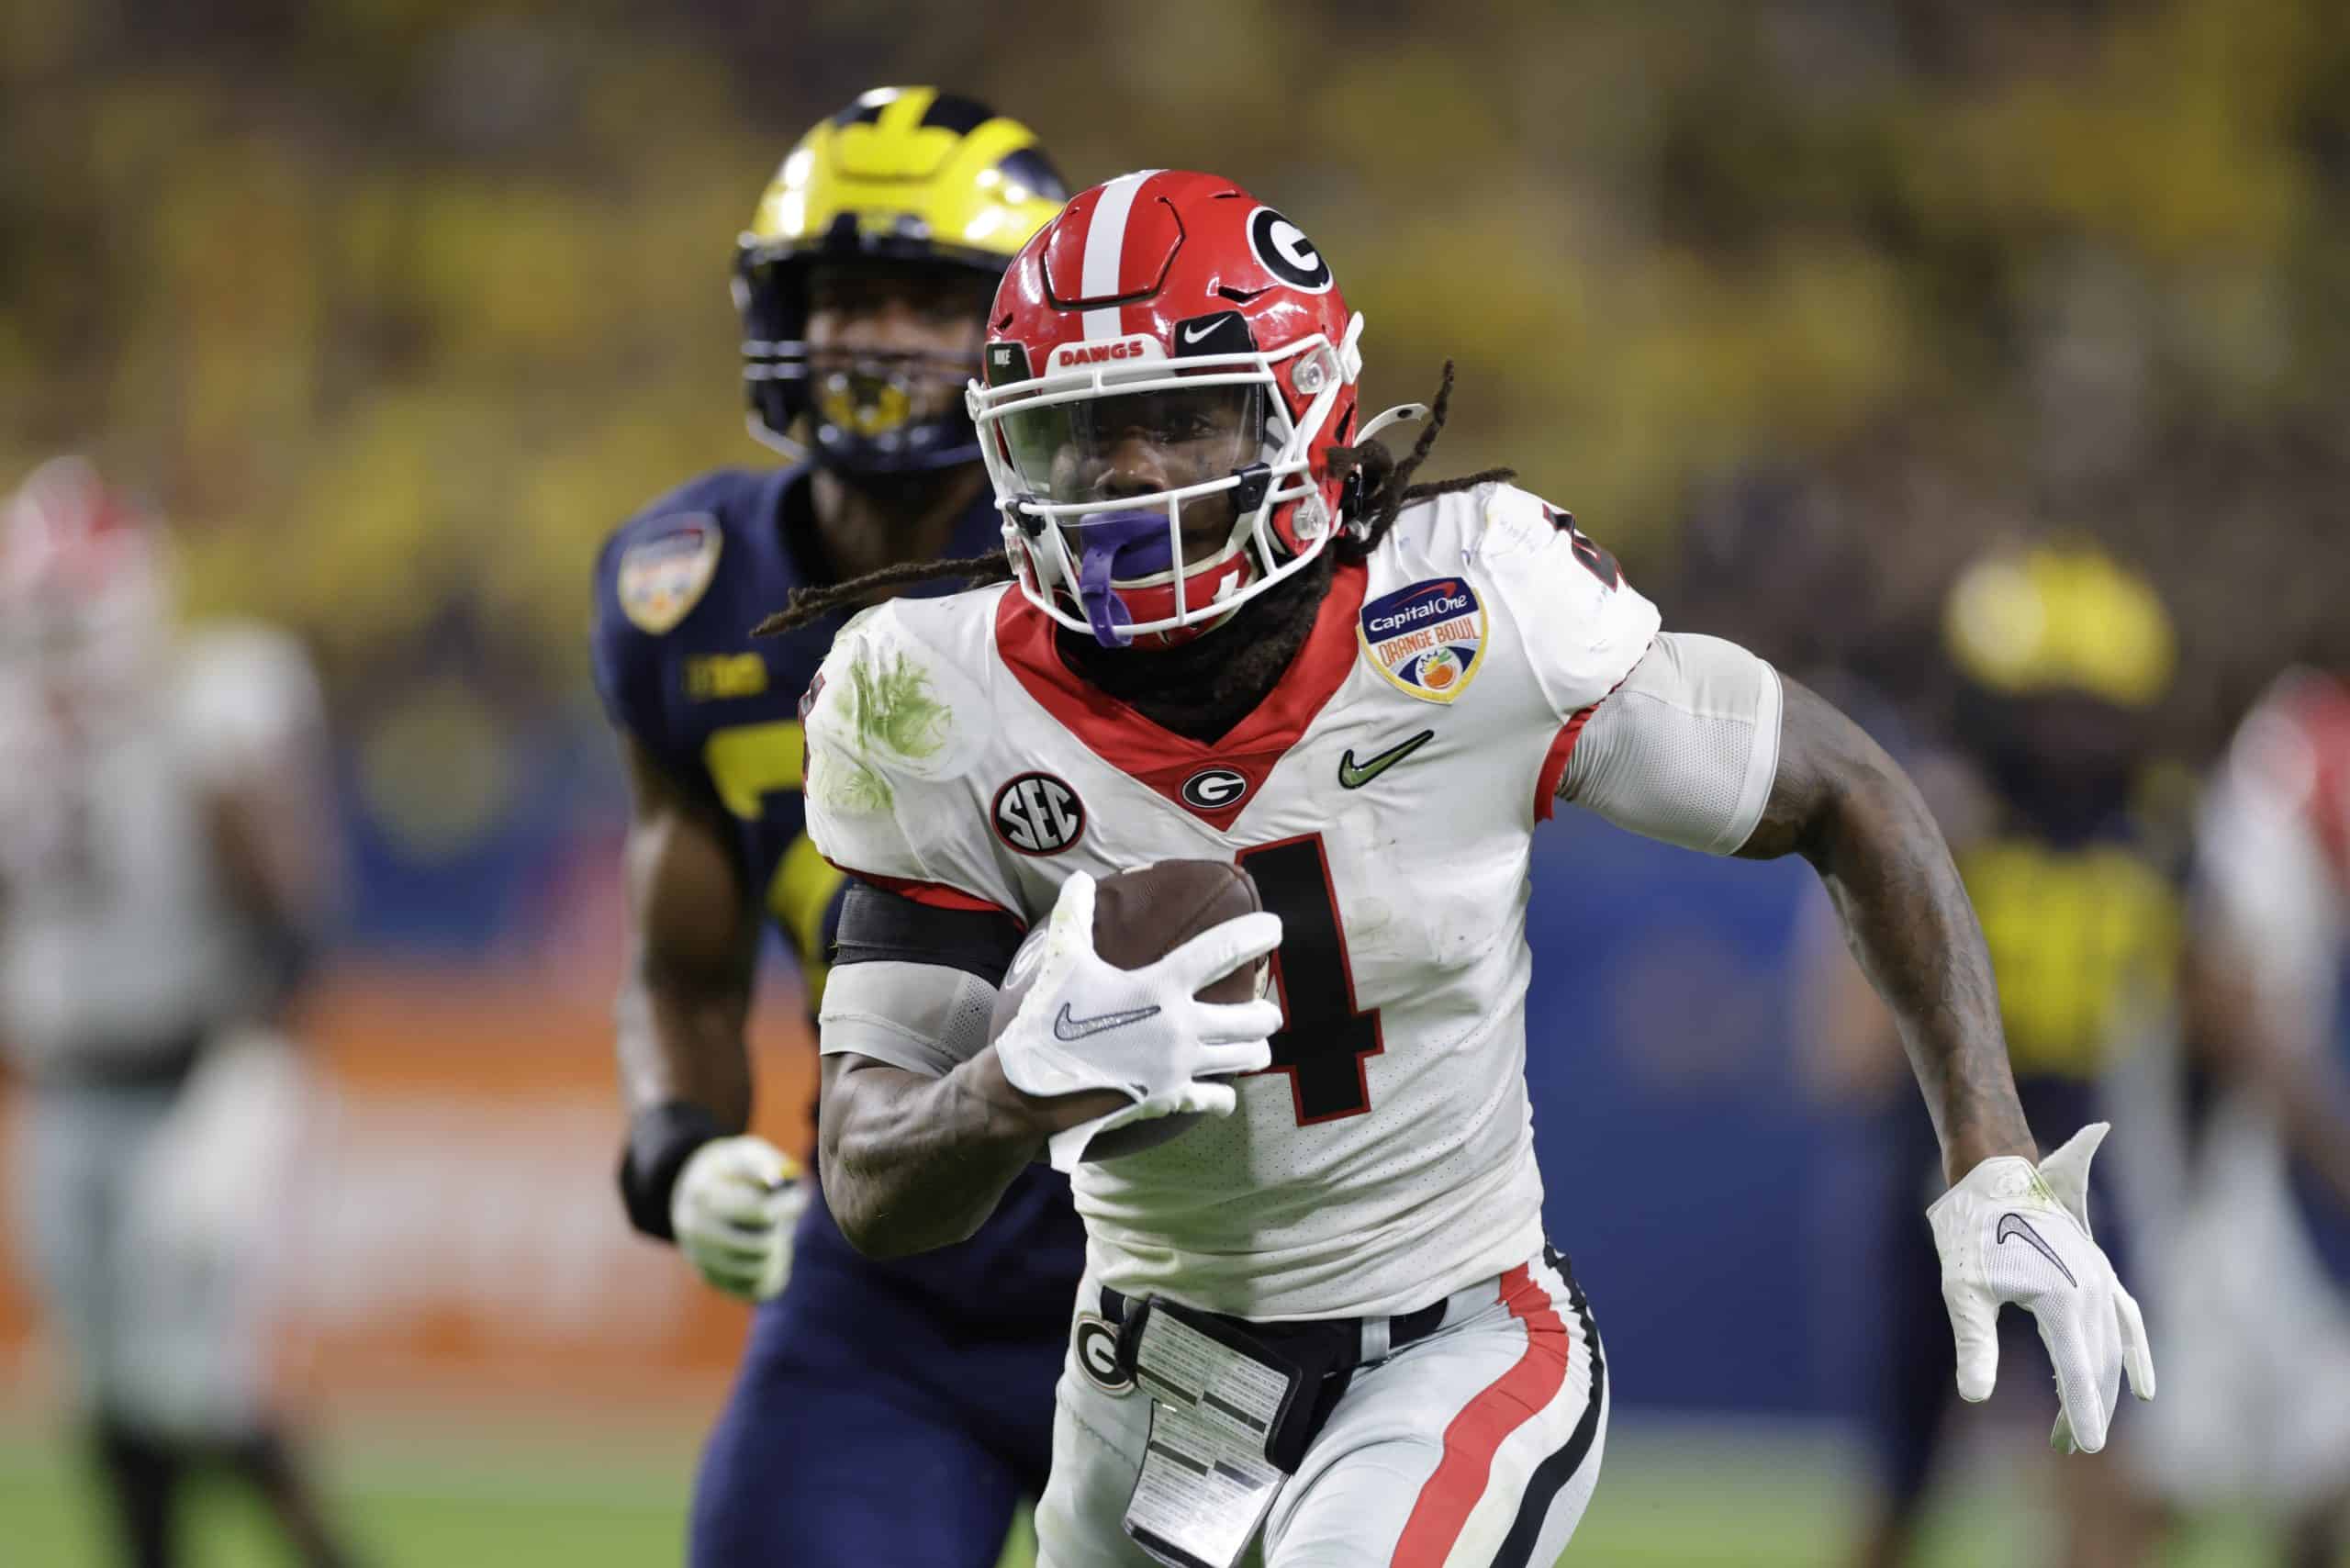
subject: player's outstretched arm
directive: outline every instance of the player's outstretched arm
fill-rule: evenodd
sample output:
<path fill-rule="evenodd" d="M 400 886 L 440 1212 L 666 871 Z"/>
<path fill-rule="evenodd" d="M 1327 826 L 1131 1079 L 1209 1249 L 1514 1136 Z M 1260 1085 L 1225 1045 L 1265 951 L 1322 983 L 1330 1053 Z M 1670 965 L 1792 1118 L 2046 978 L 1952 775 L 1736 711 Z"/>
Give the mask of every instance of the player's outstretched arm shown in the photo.
<path fill-rule="evenodd" d="M 1894 1013 L 1931 1111 L 1952 1181 L 1990 1156 L 2035 1153 L 2010 1076 L 1986 944 L 1945 844 L 1917 790 L 1896 763 L 1841 712 L 1740 646 L 1698 633 L 1657 633 L 1611 693 L 1576 717 L 1580 734 L 1558 786 L 1558 795 L 1638 834 L 1707 852 L 1765 859 L 1801 853 L 1820 873 L 1863 969 Z"/>
<path fill-rule="evenodd" d="M 631 1222 L 647 1236 L 673 1240 L 708 1283 L 731 1294 L 765 1298 L 783 1284 L 791 1224 L 803 1200 L 794 1162 L 765 1140 L 745 1135 L 752 1089 L 744 1031 L 752 988 L 758 924 L 725 830 L 706 806 L 681 789 L 634 738 L 622 735 L 632 807 L 624 860 L 629 906 L 629 949 L 615 1013 L 621 1091 L 631 1125 L 620 1181 Z"/>
<path fill-rule="evenodd" d="M 1941 1141 L 1946 1176 L 1954 1182 L 1986 1159 L 2009 1154 L 2034 1159 L 2038 1154 L 2017 1096 L 2004 1042 L 1994 979 L 1983 935 L 1944 840 L 1918 791 L 1899 766 L 1845 715 L 1801 684 L 1785 678 L 1777 774 L 1753 831 L 1736 853 L 1751 859 L 1801 854 L 1821 876 L 1859 963 L 1893 1013 Z"/>
<path fill-rule="evenodd" d="M 2051 1441 L 2063 1450 L 2103 1448 L 2125 1366 L 2139 1398 L 2154 1396 L 2154 1370 L 2139 1310 L 2092 1239 L 2087 1206 L 2088 1163 L 2108 1127 L 2097 1123 L 2040 1161 L 2013 1087 L 1985 939 L 1940 832 L 1905 773 L 1852 722 L 1815 693 L 1786 680 L 1776 777 L 1756 826 L 1737 853 L 1756 859 L 1799 852 L 1816 868 L 1834 902 L 1854 953 L 1895 1015 L 1941 1139 L 1950 1188 L 1927 1212 L 1942 1260 L 1943 1294 L 1953 1320 L 1961 1396 L 1976 1402 L 1990 1395 L 1998 1365 L 1998 1311 L 2010 1302 L 2034 1313 L 2054 1367 L 2062 1408 Z"/>

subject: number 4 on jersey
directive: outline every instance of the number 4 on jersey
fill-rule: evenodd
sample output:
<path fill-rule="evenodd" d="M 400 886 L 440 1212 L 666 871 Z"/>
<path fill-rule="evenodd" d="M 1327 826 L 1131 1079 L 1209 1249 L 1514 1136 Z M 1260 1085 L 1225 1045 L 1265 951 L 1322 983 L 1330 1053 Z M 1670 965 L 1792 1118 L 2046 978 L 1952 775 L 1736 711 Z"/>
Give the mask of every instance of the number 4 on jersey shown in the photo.
<path fill-rule="evenodd" d="M 1297 1122 L 1304 1126 L 1361 1114 L 1371 1109 L 1364 1059 L 1384 1050 L 1378 1011 L 1357 1011 L 1347 946 L 1322 839 L 1318 834 L 1242 851 L 1237 860 L 1255 879 L 1263 905 L 1282 921 L 1282 941 L 1271 958 L 1275 992 L 1284 1010 L 1285 1025 L 1270 1038 L 1271 1071 L 1286 1072 L 1291 1078 Z"/>

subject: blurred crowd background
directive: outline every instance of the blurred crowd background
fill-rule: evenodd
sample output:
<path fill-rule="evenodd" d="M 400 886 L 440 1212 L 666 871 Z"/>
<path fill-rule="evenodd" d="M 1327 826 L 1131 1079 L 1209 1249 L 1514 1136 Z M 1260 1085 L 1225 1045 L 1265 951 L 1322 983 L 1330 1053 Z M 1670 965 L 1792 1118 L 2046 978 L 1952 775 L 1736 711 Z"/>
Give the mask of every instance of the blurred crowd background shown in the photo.
<path fill-rule="evenodd" d="M 379 1516 L 440 1508 L 449 1540 L 544 1541 L 561 1515 L 666 1562 L 691 1450 L 743 1321 L 626 1233 L 609 1172 L 618 1138 L 604 1012 L 619 970 L 621 778 L 586 672 L 588 568 L 602 535 L 648 498 L 710 466 L 765 461 L 744 432 L 730 252 L 774 162 L 806 125 L 878 81 L 940 81 L 1034 125 L 1076 188 L 1138 165 L 1213 168 L 1278 204 L 1314 236 L 1367 320 L 1369 407 L 1425 397 L 1457 359 L 1456 409 L 1431 473 L 1506 463 L 1606 545 L 1674 625 L 1736 637 L 1925 752 L 1958 722 L 1942 605 L 1966 564 L 2003 542 L 2091 540 L 2160 591 L 2177 636 L 2153 756 L 2187 792 L 2261 689 L 2290 663 L 2350 668 L 2350 11 L 2333 0 L 1613 3 L 1195 0 L 1166 6 L 553 0 L 0 0 L 0 488 L 58 452 L 80 452 L 171 522 L 190 613 L 259 616 L 294 630 L 319 665 L 352 880 L 311 1023 L 340 1105 L 319 1173 L 285 1194 L 302 1264 L 286 1378 L 356 1453 L 347 1480 Z M 1837 1433 L 1863 1398 L 1843 1348 L 1871 1316 L 1853 1192 L 1871 1158 L 1859 1119 L 1813 1092 L 1796 971 L 1811 940 L 1807 872 L 1729 868 L 1571 824 L 1545 846 L 1536 919 L 1546 967 L 1536 1077 L 1555 1230 L 1607 1311 L 1629 1428 L 1593 1518 L 1651 1562 L 1826 1562 L 1853 1487 Z M 0 1251 L 0 1562 L 76 1562 L 62 1462 L 39 1436 L 61 1382 Z M 788 980 L 765 993 L 770 1085 L 806 1080 Z M 1643 1407 L 1703 1417 L 1707 1440 L 1639 1444 Z M 1719 1512 L 1721 1557 L 1669 1543 Z M 13 1554 L 9 1513 L 50 1542 L 56 1556 Z M 500 1457 L 434 1465 L 456 1431 Z M 401 1561 L 537 1561 L 461 1546 Z M 1785 1529 L 1748 1555 L 1751 1499 Z M 1686 1170 L 1624 1189 L 1629 1160 Z M 787 1137 L 802 1095 L 766 1094 Z"/>

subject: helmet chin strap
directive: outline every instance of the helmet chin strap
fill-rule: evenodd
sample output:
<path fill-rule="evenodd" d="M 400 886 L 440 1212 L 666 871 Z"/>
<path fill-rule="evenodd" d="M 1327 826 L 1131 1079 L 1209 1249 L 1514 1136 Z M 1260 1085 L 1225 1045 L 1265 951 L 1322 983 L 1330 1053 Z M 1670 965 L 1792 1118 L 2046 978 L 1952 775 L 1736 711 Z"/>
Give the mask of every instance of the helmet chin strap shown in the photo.
<path fill-rule="evenodd" d="M 1362 426 L 1355 438 L 1356 444 L 1369 441 L 1384 430 L 1399 423 L 1416 421 L 1427 419 L 1431 414 L 1428 405 L 1415 402 L 1397 405 L 1382 411 Z"/>
<path fill-rule="evenodd" d="M 803 443 L 789 435 L 772 429 L 759 411 L 755 409 L 745 416 L 746 430 L 754 440 L 793 464 L 807 462 L 810 453 Z"/>

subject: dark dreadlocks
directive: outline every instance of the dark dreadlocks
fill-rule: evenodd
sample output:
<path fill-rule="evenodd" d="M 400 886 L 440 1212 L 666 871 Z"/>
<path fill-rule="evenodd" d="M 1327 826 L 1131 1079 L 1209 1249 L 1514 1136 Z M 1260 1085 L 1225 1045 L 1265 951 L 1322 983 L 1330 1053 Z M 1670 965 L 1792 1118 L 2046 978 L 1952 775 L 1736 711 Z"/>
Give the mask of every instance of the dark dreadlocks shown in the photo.
<path fill-rule="evenodd" d="M 1362 520 L 1335 544 L 1341 562 L 1366 560 L 1389 532 L 1404 509 L 1421 500 L 1470 489 L 1487 482 L 1508 482 L 1516 477 L 1514 469 L 1497 466 L 1443 480 L 1414 484 L 1414 476 L 1430 453 L 1448 419 L 1455 370 L 1454 361 L 1448 359 L 1442 366 L 1439 388 L 1430 405 L 1427 424 L 1408 454 L 1399 461 L 1376 438 L 1354 445 L 1326 449 L 1326 457 L 1333 473 L 1348 482 L 1360 476 L 1360 487 L 1349 483 L 1345 493 L 1360 493 L 1355 504 Z"/>
<path fill-rule="evenodd" d="M 1343 480 L 1342 495 L 1358 518 L 1331 547 L 1339 561 L 1355 563 L 1368 557 L 1407 506 L 1430 498 L 1515 477 L 1513 469 L 1495 467 L 1445 480 L 1415 485 L 1413 476 L 1428 455 L 1448 418 L 1456 366 L 1448 359 L 1425 428 L 1407 454 L 1399 459 L 1376 439 L 1325 449 L 1330 470 Z M 839 584 L 795 588 L 784 609 L 767 617 L 753 629 L 761 637 L 789 632 L 837 611 L 871 602 L 890 589 L 920 582 L 960 578 L 968 588 L 1010 580 L 1013 573 L 1008 556 L 1000 549 L 977 557 L 942 558 L 889 566 Z M 1326 583 L 1326 573 L 1316 573 L 1312 580 Z"/>

